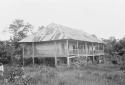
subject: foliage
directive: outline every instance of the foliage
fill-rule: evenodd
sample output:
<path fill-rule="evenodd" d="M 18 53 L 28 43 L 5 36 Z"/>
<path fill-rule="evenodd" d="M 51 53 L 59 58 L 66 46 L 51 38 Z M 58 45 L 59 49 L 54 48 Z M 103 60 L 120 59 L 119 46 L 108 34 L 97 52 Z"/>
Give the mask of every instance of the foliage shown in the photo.
<path fill-rule="evenodd" d="M 29 31 L 30 32 L 31 32 L 33 27 L 31 24 L 27 23 L 25 25 L 24 20 L 16 19 L 13 23 L 9 25 L 9 32 L 13 35 L 11 37 L 11 41 L 16 42 L 17 42 L 26 37 Z"/>
<path fill-rule="evenodd" d="M 10 40 L 12 49 L 12 53 L 11 51 L 12 55 L 10 56 L 14 56 L 16 58 L 21 58 L 22 50 L 22 48 L 21 48 L 19 43 L 17 42 L 28 36 L 28 34 L 32 32 L 33 26 L 32 25 L 28 23 L 24 23 L 24 20 L 18 19 L 16 19 L 13 23 L 9 25 L 9 31 L 11 35 Z"/>
<path fill-rule="evenodd" d="M 10 35 L 10 40 L 4 41 L 0 41 L 0 62 L 4 63 L 4 64 L 8 62 L 12 61 L 12 62 L 16 60 L 14 59 L 18 59 L 18 61 L 21 57 L 22 52 L 22 48 L 21 48 L 19 43 L 17 42 L 19 41 L 26 37 L 27 37 L 28 34 L 32 32 L 33 26 L 31 24 L 27 23 L 24 22 L 24 20 L 18 19 L 16 19 L 16 20 L 11 23 L 13 24 L 10 24 L 7 31 L 10 32 L 11 36 Z"/>
<path fill-rule="evenodd" d="M 0 41 L 0 62 L 5 63 L 3 64 L 9 63 L 9 61 L 11 60 L 11 56 L 10 58 L 12 51 L 13 48 L 11 46 L 11 42 L 7 41 Z"/>
<path fill-rule="evenodd" d="M 119 40 L 118 40 L 114 37 L 110 37 L 112 38 L 102 40 L 106 43 L 105 48 L 105 52 L 113 59 L 117 58 L 116 57 L 120 59 L 122 62 L 122 64 L 125 63 L 125 37 Z"/>
<path fill-rule="evenodd" d="M 102 40 L 106 43 L 105 48 L 105 52 L 111 55 L 113 55 L 113 53 L 115 50 L 115 46 L 117 42 L 117 40 L 115 38 L 111 37 L 108 39 L 107 39 Z"/>

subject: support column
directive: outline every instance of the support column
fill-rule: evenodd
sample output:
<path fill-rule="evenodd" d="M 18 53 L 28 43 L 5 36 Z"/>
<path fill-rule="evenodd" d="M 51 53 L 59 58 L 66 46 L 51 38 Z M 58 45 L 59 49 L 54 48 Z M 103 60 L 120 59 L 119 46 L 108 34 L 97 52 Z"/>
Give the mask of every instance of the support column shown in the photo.
<path fill-rule="evenodd" d="M 67 54 L 67 65 L 70 66 L 69 53 L 69 44 L 68 40 L 66 40 L 66 44 Z"/>
<path fill-rule="evenodd" d="M 88 47 L 87 49 L 87 43 L 85 41 L 85 52 L 86 50 L 85 54 L 87 55 L 88 52 L 87 51 Z"/>
<path fill-rule="evenodd" d="M 33 66 L 34 64 L 34 42 L 32 42 L 32 54 Z"/>
<path fill-rule="evenodd" d="M 83 41 L 83 49 L 82 54 L 86 60 L 85 51 L 85 43 Z"/>
<path fill-rule="evenodd" d="M 93 42 L 92 44 L 92 49 L 93 55 L 92 53 L 93 57 L 93 63 L 95 63 L 95 59 L 94 50 Z"/>
<path fill-rule="evenodd" d="M 98 52 L 99 60 L 100 60 L 102 53 L 100 53 L 100 44 L 98 44 Z"/>
<path fill-rule="evenodd" d="M 67 66 L 70 66 L 70 59 L 71 58 L 67 57 Z"/>
<path fill-rule="evenodd" d="M 23 47 L 23 67 L 25 63 L 24 62 L 24 44 Z"/>
<path fill-rule="evenodd" d="M 87 43 L 85 41 L 85 54 L 87 62 L 88 65 L 88 61 L 87 50 Z"/>
<path fill-rule="evenodd" d="M 83 56 L 85 53 L 85 45 L 83 43 Z"/>
<path fill-rule="evenodd" d="M 101 55 L 100 50 L 100 44 L 98 44 L 98 53 L 99 59 Z"/>
<path fill-rule="evenodd" d="M 104 62 L 106 61 L 105 58 L 105 54 L 104 50 L 105 48 L 103 43 L 103 57 L 102 55 Z"/>
<path fill-rule="evenodd" d="M 55 66 L 57 66 L 57 45 L 55 40 Z"/>
<path fill-rule="evenodd" d="M 99 50 L 100 46 L 98 43 L 98 55 L 100 55 L 100 48 Z"/>
<path fill-rule="evenodd" d="M 104 53 L 104 49 L 105 49 L 104 45 L 103 45 L 103 53 Z M 104 55 L 104 54 L 103 55 Z"/>
<path fill-rule="evenodd" d="M 78 58 L 79 56 L 79 46 L 78 48 L 79 44 L 77 40 L 77 48 Z"/>

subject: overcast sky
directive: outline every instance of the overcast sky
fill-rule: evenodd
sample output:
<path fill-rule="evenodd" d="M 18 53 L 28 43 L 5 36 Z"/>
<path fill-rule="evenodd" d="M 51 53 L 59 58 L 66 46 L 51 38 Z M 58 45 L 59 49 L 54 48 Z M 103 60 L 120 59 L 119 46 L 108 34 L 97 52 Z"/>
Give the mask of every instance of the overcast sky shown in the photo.
<path fill-rule="evenodd" d="M 34 27 L 35 29 L 39 28 L 37 27 L 43 25 L 45 26 L 53 22 L 59 24 L 60 24 L 71 27 L 75 29 L 80 29 L 88 33 L 97 35 L 97 37 L 104 38 L 109 38 L 110 36 L 114 36 L 118 38 L 121 38 L 125 36 L 125 0 L 0 0 L 0 40 L 3 40 L 8 39 L 9 36 L 8 33 L 2 31 L 6 28 L 16 19 L 24 19 L 25 22 L 27 22 L 31 23 Z"/>

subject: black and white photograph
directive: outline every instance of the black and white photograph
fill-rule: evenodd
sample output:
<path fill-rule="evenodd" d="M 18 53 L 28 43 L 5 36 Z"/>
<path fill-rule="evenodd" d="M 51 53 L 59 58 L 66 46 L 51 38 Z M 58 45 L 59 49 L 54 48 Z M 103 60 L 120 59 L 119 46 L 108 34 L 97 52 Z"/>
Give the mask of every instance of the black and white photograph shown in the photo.
<path fill-rule="evenodd" d="M 0 0 L 0 85 L 125 85 L 125 0 Z"/>

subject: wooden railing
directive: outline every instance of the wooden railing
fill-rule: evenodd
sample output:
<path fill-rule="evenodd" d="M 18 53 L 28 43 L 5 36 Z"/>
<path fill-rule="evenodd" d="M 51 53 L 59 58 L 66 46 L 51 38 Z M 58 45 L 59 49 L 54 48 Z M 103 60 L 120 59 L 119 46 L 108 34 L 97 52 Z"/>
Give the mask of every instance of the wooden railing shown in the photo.
<path fill-rule="evenodd" d="M 103 50 L 94 50 L 96 51 L 91 50 L 87 50 L 79 49 L 80 50 L 76 49 L 70 49 L 69 51 L 69 55 L 104 55 L 104 54 Z"/>

